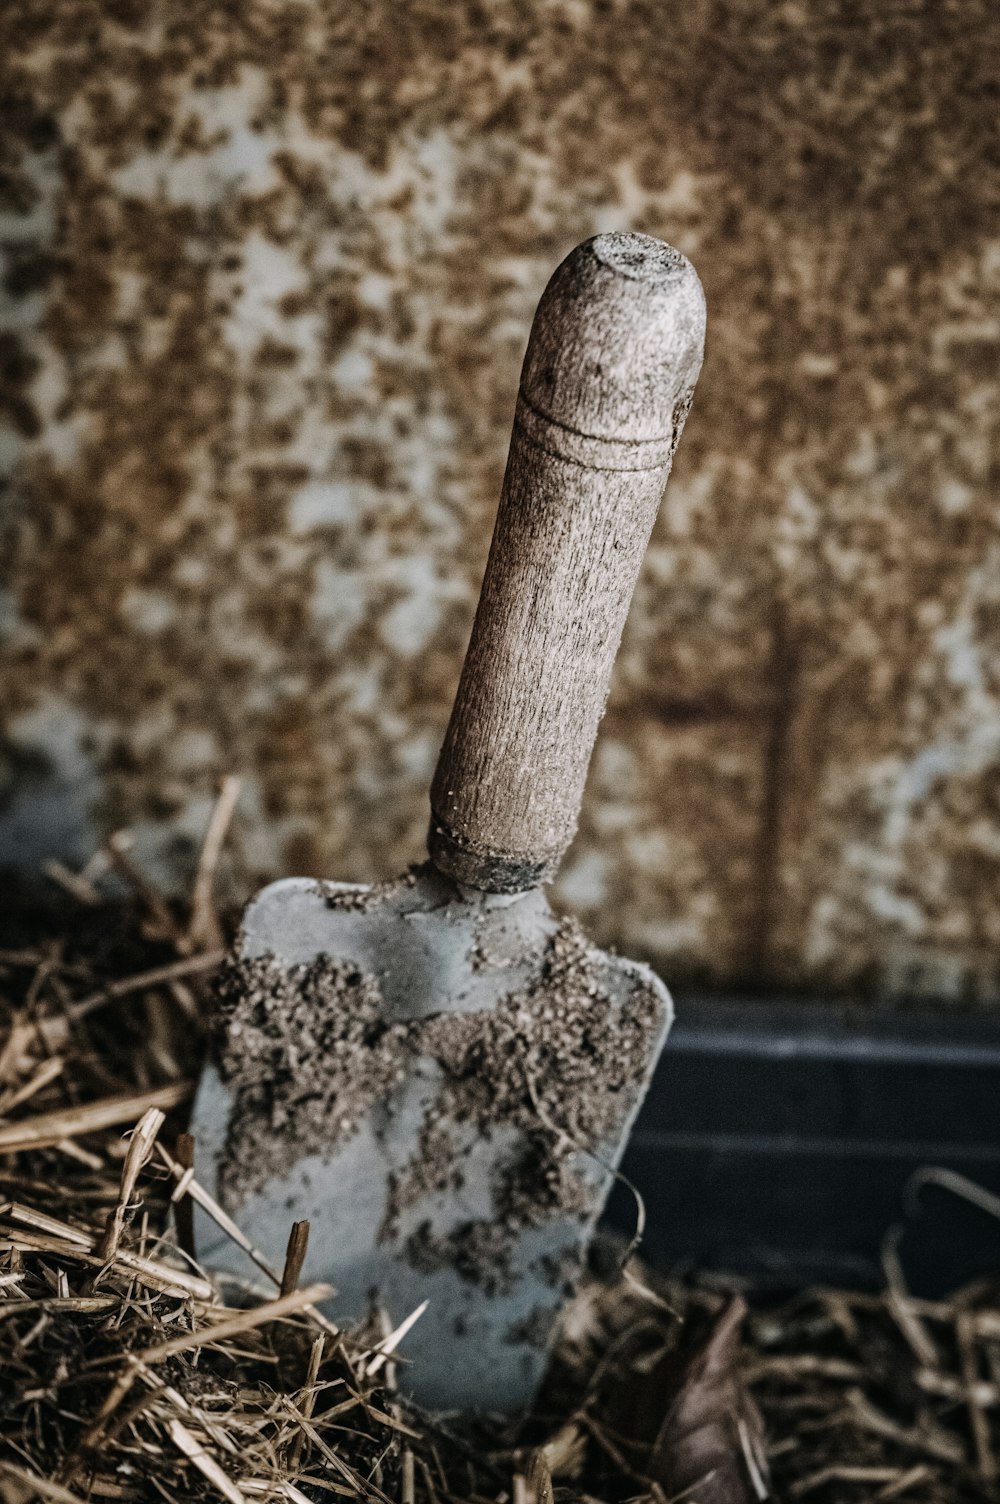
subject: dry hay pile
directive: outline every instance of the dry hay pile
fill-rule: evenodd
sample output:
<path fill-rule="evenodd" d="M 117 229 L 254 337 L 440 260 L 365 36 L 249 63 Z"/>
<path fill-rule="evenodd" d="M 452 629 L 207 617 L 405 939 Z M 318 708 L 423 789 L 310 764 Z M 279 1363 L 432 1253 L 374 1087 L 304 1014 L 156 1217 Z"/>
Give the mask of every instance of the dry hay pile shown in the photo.
<path fill-rule="evenodd" d="M 75 906 L 43 930 L 12 918 L 0 960 L 0 1498 L 7 1500 L 243 1501 L 360 1499 L 373 1504 L 597 1504 L 743 1504 L 768 1497 L 825 1504 L 891 1500 L 943 1504 L 996 1499 L 1000 1433 L 1000 1283 L 933 1304 L 910 1298 L 894 1266 L 884 1297 L 816 1289 L 781 1307 L 753 1306 L 706 1281 L 667 1282 L 632 1268 L 591 1284 L 573 1308 L 538 1412 L 519 1432 L 421 1415 L 396 1393 L 401 1331 L 388 1332 L 375 1311 L 365 1327 L 342 1333 L 316 1309 L 324 1287 L 298 1288 L 306 1228 L 298 1226 L 283 1269 L 262 1269 L 259 1290 L 213 1282 L 192 1256 L 191 1197 L 241 1237 L 200 1188 L 183 1126 L 201 1051 L 199 1016 L 224 951 L 210 883 L 234 790 L 228 788 L 208 834 L 192 902 L 184 911 L 167 903 L 132 864 L 125 840 L 114 841 L 82 875 L 51 869 Z M 125 879 L 132 897 L 109 905 L 93 882 L 110 865 Z"/>

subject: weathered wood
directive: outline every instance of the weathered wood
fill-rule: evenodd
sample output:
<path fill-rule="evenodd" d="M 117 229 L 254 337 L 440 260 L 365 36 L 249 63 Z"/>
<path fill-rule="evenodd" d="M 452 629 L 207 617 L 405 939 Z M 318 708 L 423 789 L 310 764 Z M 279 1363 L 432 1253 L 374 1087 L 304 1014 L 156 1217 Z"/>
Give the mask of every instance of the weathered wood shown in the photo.
<path fill-rule="evenodd" d="M 701 364 L 705 321 L 704 298 L 695 270 L 683 256 L 659 240 L 636 234 L 609 234 L 580 244 L 556 270 L 539 303 L 523 366 L 510 452 L 483 588 L 458 691 L 432 787 L 431 856 L 440 869 L 469 885 L 496 892 L 517 892 L 551 878 L 574 832 L 587 770 L 630 600 Z"/>

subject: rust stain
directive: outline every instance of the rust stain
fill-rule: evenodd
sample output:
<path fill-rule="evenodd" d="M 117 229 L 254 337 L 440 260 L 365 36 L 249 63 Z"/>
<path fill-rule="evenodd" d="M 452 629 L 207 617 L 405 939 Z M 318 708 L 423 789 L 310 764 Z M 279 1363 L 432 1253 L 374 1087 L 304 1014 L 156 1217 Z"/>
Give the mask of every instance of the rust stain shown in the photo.
<path fill-rule="evenodd" d="M 10 730 L 7 818 L 26 789 L 59 784 L 91 829 L 134 823 L 163 867 L 179 875 L 191 851 L 170 846 L 169 821 L 192 833 L 220 770 L 245 774 L 243 883 L 293 867 L 359 880 L 389 874 L 420 853 L 429 776 L 461 657 L 496 503 L 523 339 L 547 271 L 579 237 L 629 225 L 668 237 L 696 259 L 711 306 L 709 355 L 628 632 L 600 755 L 563 890 L 599 936 L 690 974 L 814 985 L 997 998 L 1000 637 L 995 522 L 1000 173 L 988 0 L 889 8 L 862 0 L 698 0 L 679 11 L 635 0 L 341 5 L 45 0 L 7 19 L 0 177 L 5 306 L 0 371 L 15 486 L 4 537 L 9 663 L 0 706 Z M 795 668 L 774 652 L 777 598 Z"/>
<path fill-rule="evenodd" d="M 753 913 L 749 929 L 745 975 L 747 979 L 772 978 L 777 970 L 773 953 L 775 934 L 781 923 L 782 898 L 780 881 L 783 859 L 783 820 L 792 771 L 788 760 L 798 700 L 800 670 L 798 645 L 790 639 L 784 606 L 776 599 L 771 612 L 771 651 L 768 664 L 771 699 L 761 749 L 761 801 L 754 858 Z"/>

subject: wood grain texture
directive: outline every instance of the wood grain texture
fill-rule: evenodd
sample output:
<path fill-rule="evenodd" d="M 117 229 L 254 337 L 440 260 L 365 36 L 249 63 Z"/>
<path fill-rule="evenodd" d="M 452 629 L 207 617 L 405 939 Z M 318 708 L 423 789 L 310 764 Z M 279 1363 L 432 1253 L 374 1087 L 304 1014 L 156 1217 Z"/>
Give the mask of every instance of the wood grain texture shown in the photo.
<path fill-rule="evenodd" d="M 577 247 L 555 272 L 539 303 L 523 365 L 509 458 L 477 615 L 432 789 L 431 855 L 438 867 L 460 881 L 495 892 L 517 892 L 550 879 L 574 833 L 590 757 L 631 597 L 701 364 L 705 321 L 704 297 L 695 270 L 681 254 L 652 236 L 618 233 L 596 237 Z"/>

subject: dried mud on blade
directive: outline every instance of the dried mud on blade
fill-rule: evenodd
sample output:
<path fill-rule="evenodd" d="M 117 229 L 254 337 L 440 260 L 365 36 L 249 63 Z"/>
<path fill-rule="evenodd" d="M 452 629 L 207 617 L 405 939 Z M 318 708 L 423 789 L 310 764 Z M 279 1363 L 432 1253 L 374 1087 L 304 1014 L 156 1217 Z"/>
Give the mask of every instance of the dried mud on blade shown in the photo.
<path fill-rule="evenodd" d="M 609 235 L 580 245 L 554 275 L 539 305 L 523 369 L 510 456 L 476 622 L 431 793 L 430 861 L 393 882 L 369 889 L 299 878 L 273 884 L 251 904 L 219 995 L 215 1058 L 199 1089 L 193 1122 L 200 1174 L 261 1251 L 278 1262 L 293 1219 L 311 1221 L 306 1277 L 328 1279 L 337 1289 L 330 1316 L 345 1323 L 377 1304 L 394 1325 L 428 1302 L 404 1344 L 403 1387 L 428 1408 L 515 1412 L 529 1404 L 541 1376 L 555 1320 L 579 1272 L 586 1245 L 670 1023 L 670 997 L 652 971 L 594 948 L 574 921 L 555 916 L 543 892 L 573 834 L 589 758 L 631 594 L 700 366 L 705 308 L 696 274 L 680 254 L 643 235 Z M 232 1269 L 232 1247 L 202 1222 L 199 1253 Z"/>
<path fill-rule="evenodd" d="M 264 1249 L 281 1250 L 292 1218 L 309 1218 L 311 1266 L 328 1271 L 338 1290 L 334 1314 L 361 1315 L 375 1295 L 395 1324 L 425 1299 L 430 1305 L 404 1343 L 412 1368 L 401 1380 L 431 1406 L 510 1409 L 535 1389 L 555 1317 L 578 1269 L 583 1243 L 607 1193 L 608 1168 L 618 1155 L 669 1021 L 669 999 L 655 975 L 591 948 L 575 925 L 556 919 L 540 891 L 512 898 L 462 892 L 431 869 L 379 893 L 368 908 L 340 908 L 369 893 L 295 880 L 267 889 L 248 914 L 240 953 L 223 991 L 233 1000 L 223 1064 L 229 1084 L 207 1077 L 198 1104 L 199 1148 L 217 1168 L 218 1190 Z M 440 1012 L 441 986 L 446 986 L 450 1011 Z"/>

